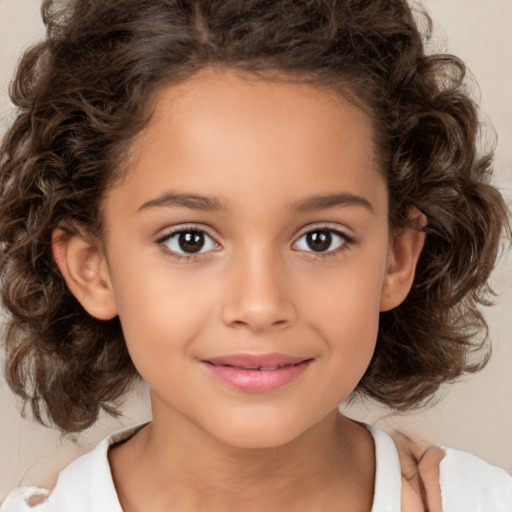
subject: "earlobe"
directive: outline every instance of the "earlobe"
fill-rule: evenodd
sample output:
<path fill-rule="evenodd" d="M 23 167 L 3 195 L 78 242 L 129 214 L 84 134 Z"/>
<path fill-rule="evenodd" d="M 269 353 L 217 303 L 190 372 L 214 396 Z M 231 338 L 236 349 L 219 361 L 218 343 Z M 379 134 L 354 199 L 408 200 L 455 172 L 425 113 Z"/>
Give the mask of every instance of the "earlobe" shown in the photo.
<path fill-rule="evenodd" d="M 393 235 L 390 243 L 386 273 L 384 280 L 381 294 L 380 309 L 381 312 L 388 311 L 399 305 L 405 299 L 413 284 L 417 263 L 423 247 L 425 238 L 425 234 L 421 229 L 427 225 L 427 217 L 417 209 L 412 209 L 409 215 L 409 219 L 412 227 L 408 227 Z"/>
<path fill-rule="evenodd" d="M 109 320 L 118 315 L 107 265 L 104 255 L 90 237 L 78 230 L 68 230 L 61 228 L 56 228 L 52 234 L 52 246 L 53 256 L 68 287 L 73 294 L 91 316 L 101 320 Z"/>

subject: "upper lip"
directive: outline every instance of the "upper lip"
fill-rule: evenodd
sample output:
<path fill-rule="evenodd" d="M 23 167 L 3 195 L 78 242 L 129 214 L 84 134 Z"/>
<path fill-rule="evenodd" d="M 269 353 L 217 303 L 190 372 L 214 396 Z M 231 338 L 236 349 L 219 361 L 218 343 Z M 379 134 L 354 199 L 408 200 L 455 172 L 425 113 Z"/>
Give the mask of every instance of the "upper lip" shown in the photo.
<path fill-rule="evenodd" d="M 268 353 L 264 354 L 233 354 L 205 359 L 202 360 L 204 362 L 220 366 L 228 366 L 246 369 L 271 368 L 297 364 L 311 359 L 312 358 L 299 357 L 276 353 Z"/>

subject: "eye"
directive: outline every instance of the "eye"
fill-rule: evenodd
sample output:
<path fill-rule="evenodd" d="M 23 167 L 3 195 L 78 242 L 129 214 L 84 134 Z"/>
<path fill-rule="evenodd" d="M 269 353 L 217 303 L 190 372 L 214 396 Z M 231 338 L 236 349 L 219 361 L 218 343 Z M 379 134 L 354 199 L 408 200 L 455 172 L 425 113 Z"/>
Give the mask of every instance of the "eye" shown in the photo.
<path fill-rule="evenodd" d="M 343 247 L 344 245 L 353 241 L 351 237 L 340 231 L 329 228 L 322 228 L 309 231 L 301 236 L 293 246 L 298 250 L 307 252 L 324 253 L 332 253 Z"/>
<path fill-rule="evenodd" d="M 172 232 L 156 241 L 157 243 L 163 245 L 174 254 L 183 256 L 190 255 L 194 255 L 215 250 L 219 247 L 219 244 L 212 239 L 208 234 L 201 230 L 192 228 L 188 229 L 181 228 Z"/>

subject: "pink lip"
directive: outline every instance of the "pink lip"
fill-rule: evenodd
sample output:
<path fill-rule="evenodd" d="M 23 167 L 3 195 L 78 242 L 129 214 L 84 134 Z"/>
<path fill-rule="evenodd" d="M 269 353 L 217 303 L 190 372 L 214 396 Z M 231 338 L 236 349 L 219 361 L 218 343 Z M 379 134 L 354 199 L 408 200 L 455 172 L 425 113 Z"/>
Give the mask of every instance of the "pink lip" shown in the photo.
<path fill-rule="evenodd" d="M 282 387 L 299 377 L 307 368 L 313 359 L 297 357 L 274 353 L 268 354 L 234 354 L 203 360 L 202 362 L 211 375 L 234 388 L 249 392 L 269 392 Z"/>

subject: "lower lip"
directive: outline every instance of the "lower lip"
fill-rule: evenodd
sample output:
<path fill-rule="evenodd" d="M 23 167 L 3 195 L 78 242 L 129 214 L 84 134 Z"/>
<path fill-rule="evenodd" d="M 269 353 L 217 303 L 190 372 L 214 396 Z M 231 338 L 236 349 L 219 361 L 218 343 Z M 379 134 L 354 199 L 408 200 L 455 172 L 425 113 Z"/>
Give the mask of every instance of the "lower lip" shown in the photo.
<path fill-rule="evenodd" d="M 235 367 L 203 363 L 211 375 L 232 387 L 242 391 L 257 393 L 262 393 L 276 390 L 292 382 L 305 372 L 312 360 L 307 360 L 300 363 L 292 365 L 286 365 L 274 370 L 243 369 Z"/>

